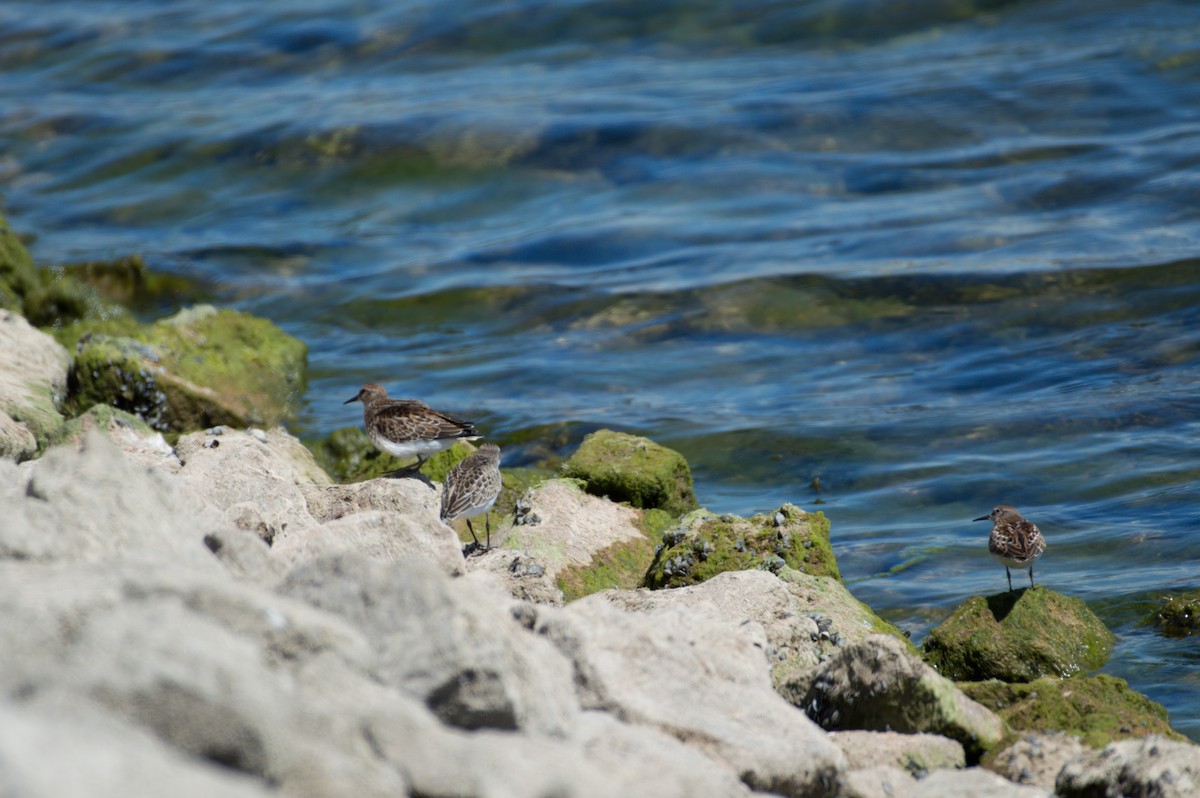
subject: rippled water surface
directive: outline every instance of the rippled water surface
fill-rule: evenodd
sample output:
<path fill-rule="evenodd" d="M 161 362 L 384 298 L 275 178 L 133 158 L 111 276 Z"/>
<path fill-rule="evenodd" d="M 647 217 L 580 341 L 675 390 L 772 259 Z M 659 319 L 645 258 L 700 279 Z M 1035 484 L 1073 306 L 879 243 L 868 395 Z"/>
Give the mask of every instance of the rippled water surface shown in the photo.
<path fill-rule="evenodd" d="M 670 444 L 690 458 L 702 502 L 717 511 L 757 512 L 790 500 L 830 515 L 839 562 L 855 593 L 920 638 L 966 596 L 1005 588 L 1003 569 L 985 554 L 986 525 L 969 521 L 1000 501 L 1015 504 L 1041 525 L 1050 545 L 1036 572 L 1048 587 L 1085 598 L 1122 637 L 1107 670 L 1166 704 L 1179 729 L 1200 740 L 1200 684 L 1195 640 L 1165 640 L 1138 623 L 1159 597 L 1200 583 L 1200 3 L 1099 0 L 833 0 L 779 3 L 471 2 L 54 2 L 0 3 L 0 189 L 8 215 L 45 264 L 142 252 L 151 266 L 202 281 L 225 303 L 269 317 L 310 344 L 311 375 L 302 433 L 315 437 L 359 420 L 342 402 L 368 379 L 482 422 L 514 465 L 556 457 L 595 427 L 624 428 Z"/>

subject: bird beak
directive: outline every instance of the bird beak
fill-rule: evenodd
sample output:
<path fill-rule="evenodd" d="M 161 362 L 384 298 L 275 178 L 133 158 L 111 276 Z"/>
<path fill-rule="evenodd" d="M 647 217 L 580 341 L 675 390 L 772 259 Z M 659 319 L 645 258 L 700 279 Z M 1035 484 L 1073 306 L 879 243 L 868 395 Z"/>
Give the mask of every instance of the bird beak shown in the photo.
<path fill-rule="evenodd" d="M 361 393 L 353 397 L 342 404 L 347 404 L 355 402 L 360 400 L 361 394 Z"/>
<path fill-rule="evenodd" d="M 974 521 L 990 520 L 990 515 L 986 515 L 975 519 L 972 520 Z"/>

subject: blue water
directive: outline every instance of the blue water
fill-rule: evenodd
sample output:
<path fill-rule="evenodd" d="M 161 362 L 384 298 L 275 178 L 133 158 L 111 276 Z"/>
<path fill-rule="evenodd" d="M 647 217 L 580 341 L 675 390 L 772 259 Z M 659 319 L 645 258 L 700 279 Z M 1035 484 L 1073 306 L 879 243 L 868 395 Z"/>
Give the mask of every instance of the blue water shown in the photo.
<path fill-rule="evenodd" d="M 715 510 L 750 514 L 790 500 L 830 515 L 838 561 L 855 593 L 920 638 L 967 596 L 1004 589 L 1004 571 L 985 554 L 986 524 L 969 521 L 1001 502 L 1015 504 L 1041 525 L 1050 545 L 1036 573 L 1047 586 L 1086 599 L 1122 637 L 1107 670 L 1168 706 L 1177 728 L 1200 740 L 1200 692 L 1194 640 L 1164 640 L 1138 622 L 1161 596 L 1200 585 L 1200 3 L 1099 0 L 827 0 L 807 3 L 433 2 L 55 2 L 0 3 L 0 191 L 9 217 L 45 264 L 142 252 L 152 267 L 203 281 L 222 302 L 271 318 L 310 345 L 310 391 L 298 431 L 316 437 L 359 420 L 342 402 L 368 379 L 480 422 L 515 465 L 554 459 L 599 426 L 632 430 L 681 449 L 693 465 L 700 500 Z"/>

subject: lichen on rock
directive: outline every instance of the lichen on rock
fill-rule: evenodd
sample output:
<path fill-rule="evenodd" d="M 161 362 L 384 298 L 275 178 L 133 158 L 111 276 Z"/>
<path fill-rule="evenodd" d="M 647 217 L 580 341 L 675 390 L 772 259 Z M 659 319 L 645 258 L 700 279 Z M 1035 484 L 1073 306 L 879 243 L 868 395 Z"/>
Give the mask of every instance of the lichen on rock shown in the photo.
<path fill-rule="evenodd" d="M 606 496 L 615 502 L 628 502 L 636 508 L 659 508 L 677 517 L 697 507 L 690 470 L 685 459 L 677 452 L 645 438 L 609 430 L 601 430 L 587 436 L 575 453 L 564 466 L 563 475 L 585 481 L 588 492 L 598 496 Z"/>
<path fill-rule="evenodd" d="M 1065 596 L 1043 587 L 1002 593 L 987 597 L 975 596 L 963 603 L 941 624 L 930 632 L 923 646 L 923 657 L 944 675 L 958 681 L 980 681 L 994 678 L 1007 682 L 1028 682 L 1046 675 L 1064 677 L 1101 667 L 1110 653 L 1115 637 L 1081 599 Z"/>
<path fill-rule="evenodd" d="M 787 567 L 813 575 L 840 578 L 829 536 L 829 521 L 821 512 L 809 513 L 791 504 L 785 504 L 776 511 L 745 518 L 730 514 L 717 515 L 706 510 L 697 510 L 684 517 L 679 524 L 665 533 L 645 579 L 645 587 L 670 588 L 699 583 L 719 573 L 730 570 L 761 569 L 777 573 Z"/>

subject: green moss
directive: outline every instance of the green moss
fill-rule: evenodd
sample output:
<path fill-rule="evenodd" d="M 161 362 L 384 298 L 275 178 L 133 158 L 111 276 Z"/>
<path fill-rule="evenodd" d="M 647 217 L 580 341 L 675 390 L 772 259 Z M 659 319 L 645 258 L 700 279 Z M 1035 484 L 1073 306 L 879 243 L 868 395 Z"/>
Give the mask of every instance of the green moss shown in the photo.
<path fill-rule="evenodd" d="M 1125 680 L 1102 674 L 1096 676 L 1062 679 L 1043 677 L 1029 683 L 1010 684 L 995 680 L 959 683 L 958 687 L 971 698 L 1000 715 L 1012 730 L 1011 740 L 1031 731 L 1060 731 L 1070 733 L 1088 746 L 1100 748 L 1115 740 L 1157 734 L 1185 742 L 1185 737 L 1171 729 L 1167 712 L 1163 706 L 1131 689 Z"/>
<path fill-rule="evenodd" d="M 1166 599 L 1162 606 L 1156 610 L 1147 618 L 1146 622 L 1156 627 L 1161 634 L 1170 637 L 1187 637 L 1200 632 L 1200 596 L 1193 594 L 1188 594 Z"/>
<path fill-rule="evenodd" d="M 923 646 L 923 658 L 951 679 L 975 681 L 994 678 L 1009 682 L 1027 682 L 1048 675 L 1064 677 L 1103 666 L 1116 638 L 1080 599 L 1063 596 L 1042 586 L 984 597 L 973 597 L 958 607 L 947 620 L 931 631 Z"/>
<path fill-rule="evenodd" d="M 786 504 L 773 513 L 760 514 L 747 519 L 731 515 L 718 516 L 703 510 L 688 514 L 679 525 L 665 533 L 644 580 L 645 586 L 652 588 L 678 587 L 702 582 L 719 573 L 732 570 L 763 569 L 777 573 L 786 566 L 813 575 L 841 578 L 829 540 L 829 522 L 822 513 L 807 513 L 794 505 Z"/>
<path fill-rule="evenodd" d="M 614 544 L 595 554 L 587 567 L 572 567 L 565 569 L 558 575 L 557 582 L 566 602 L 606 589 L 632 589 L 638 587 L 654 555 L 654 544 L 648 538 L 632 538 Z"/>
<path fill-rule="evenodd" d="M 564 475 L 586 481 L 589 493 L 619 502 L 628 502 L 637 508 L 659 508 L 677 517 L 697 507 L 691 476 L 686 460 L 679 453 L 644 438 L 608 430 L 601 430 L 587 436 L 576 452 L 564 466 Z"/>
<path fill-rule="evenodd" d="M 0 214 L 0 308 L 22 312 L 25 298 L 39 287 L 40 281 L 32 259 L 27 249 L 10 228 L 6 219 Z"/>
<path fill-rule="evenodd" d="M 71 401 L 77 409 L 105 403 L 138 414 L 156 429 L 183 432 L 223 424 L 234 426 L 271 425 L 294 415 L 294 406 L 304 387 L 305 345 L 266 320 L 238 312 L 198 306 L 147 326 L 122 318 L 79 322 L 59 332 L 59 340 L 79 334 L 75 361 L 71 373 Z M 90 327 L 103 332 L 82 332 Z M 126 335 L 111 335 L 118 330 Z"/>

